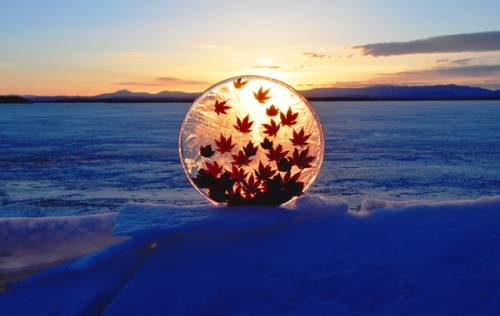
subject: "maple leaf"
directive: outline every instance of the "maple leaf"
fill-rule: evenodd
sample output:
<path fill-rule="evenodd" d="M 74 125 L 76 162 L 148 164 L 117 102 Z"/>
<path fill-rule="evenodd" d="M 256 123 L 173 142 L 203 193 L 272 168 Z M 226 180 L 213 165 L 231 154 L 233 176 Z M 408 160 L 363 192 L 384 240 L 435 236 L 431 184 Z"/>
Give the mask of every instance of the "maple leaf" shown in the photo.
<path fill-rule="evenodd" d="M 280 113 L 281 123 L 283 125 L 287 126 L 291 126 L 297 123 L 298 112 L 293 113 L 291 109 L 291 107 L 290 106 L 286 113 L 286 115 L 282 112 Z"/>
<path fill-rule="evenodd" d="M 293 163 L 294 164 L 301 169 L 309 168 L 312 167 L 311 162 L 315 160 L 315 156 L 308 156 L 309 151 L 309 147 L 307 147 L 307 148 L 300 152 L 295 148 L 291 158 Z"/>
<path fill-rule="evenodd" d="M 267 150 L 272 148 L 273 144 L 272 140 L 271 142 L 267 137 L 265 138 L 264 139 L 262 143 L 261 141 L 261 146 L 262 148 Z"/>
<path fill-rule="evenodd" d="M 299 181 L 298 180 L 301 174 L 301 172 L 300 171 L 292 175 L 290 170 L 285 175 L 284 179 L 283 180 L 283 187 L 286 192 L 292 196 L 299 196 L 303 193 L 304 183 Z"/>
<path fill-rule="evenodd" d="M 196 177 L 192 177 L 192 179 L 197 186 L 197 187 L 202 188 L 208 188 L 212 187 L 216 180 L 216 178 L 210 174 L 209 174 L 207 170 L 203 169 L 199 169 L 197 172 Z"/>
<path fill-rule="evenodd" d="M 240 182 L 244 180 L 246 178 L 246 174 L 243 168 L 239 168 L 235 165 L 233 165 L 232 168 L 230 175 L 232 180 L 236 182 Z"/>
<path fill-rule="evenodd" d="M 271 119 L 269 124 L 262 124 L 262 125 L 265 129 L 266 130 L 262 133 L 269 135 L 271 137 L 276 137 L 278 130 L 279 132 L 280 124 L 276 124 L 276 122 L 272 119 Z"/>
<path fill-rule="evenodd" d="M 283 183 L 286 183 L 284 184 L 291 182 L 297 182 L 301 174 L 301 172 L 300 171 L 292 175 L 291 172 L 292 171 L 287 171 L 283 179 Z"/>
<path fill-rule="evenodd" d="M 200 147 L 200 155 L 207 158 L 211 157 L 214 153 L 213 149 L 212 151 L 212 147 L 209 143 L 209 145 L 203 146 Z"/>
<path fill-rule="evenodd" d="M 250 140 L 247 145 L 243 148 L 245 155 L 249 157 L 256 155 L 258 148 L 258 146 L 254 146 L 252 142 Z"/>
<path fill-rule="evenodd" d="M 217 162 L 217 161 L 212 162 L 214 163 L 206 162 L 206 164 L 207 170 L 209 174 L 215 177 L 217 177 L 220 172 L 221 174 L 222 170 L 222 166 L 220 166 Z"/>
<path fill-rule="evenodd" d="M 243 182 L 243 189 L 248 197 L 255 194 L 259 192 L 259 187 L 261 183 L 261 180 L 257 179 L 256 181 L 252 173 L 252 175 L 249 176 L 248 180 L 247 180 Z"/>
<path fill-rule="evenodd" d="M 254 96 L 257 100 L 258 102 L 263 104 L 264 103 L 269 99 L 271 98 L 268 94 L 270 90 L 270 88 L 266 90 L 263 90 L 262 85 L 257 92 L 254 92 Z"/>
<path fill-rule="evenodd" d="M 231 173 L 226 170 L 219 178 L 218 180 L 219 184 L 219 186 L 225 190 L 229 190 L 233 185 L 234 184 L 233 180 L 231 176 Z"/>
<path fill-rule="evenodd" d="M 266 112 L 267 115 L 273 117 L 271 116 L 276 116 L 279 112 L 279 110 L 273 105 L 275 104 L 271 105 L 268 109 L 267 107 Z"/>
<path fill-rule="evenodd" d="M 283 158 L 282 158 L 277 162 L 277 166 L 279 171 L 284 172 L 289 171 L 292 167 L 293 163 L 288 159 L 285 157 Z"/>
<path fill-rule="evenodd" d="M 237 121 L 235 126 L 233 127 L 242 133 L 246 133 L 244 134 L 251 132 L 251 128 L 253 124 L 253 121 L 249 121 L 249 116 L 247 113 L 247 117 L 246 115 L 243 120 L 239 120 L 241 119 L 237 117 Z"/>
<path fill-rule="evenodd" d="M 236 156 L 234 153 L 232 156 L 234 160 L 233 164 L 240 166 L 247 165 L 252 161 L 249 156 L 245 155 L 245 154 L 241 149 Z"/>
<path fill-rule="evenodd" d="M 261 180 L 265 181 L 271 178 L 276 172 L 276 170 L 273 170 L 270 165 L 263 166 L 262 162 L 259 162 L 258 170 L 256 171 L 255 172 L 256 177 Z"/>
<path fill-rule="evenodd" d="M 226 110 L 231 109 L 231 106 L 226 105 L 227 101 L 220 101 L 220 103 L 217 99 L 215 102 L 214 108 L 215 106 L 215 112 L 217 115 L 222 114 L 227 114 Z"/>
<path fill-rule="evenodd" d="M 220 153 L 231 152 L 231 151 L 235 145 L 236 144 L 232 144 L 232 136 L 230 136 L 227 138 L 224 137 L 221 132 L 220 136 L 220 140 L 219 141 L 215 140 L 215 142 L 218 148 L 217 149 Z"/>
<path fill-rule="evenodd" d="M 238 89 L 242 88 L 243 86 L 247 84 L 249 80 L 243 81 L 242 82 L 242 78 L 239 78 L 233 81 L 233 83 L 235 88 Z"/>
<path fill-rule="evenodd" d="M 269 153 L 266 153 L 266 155 L 270 161 L 274 161 L 278 162 L 281 158 L 283 158 L 287 155 L 289 151 L 283 151 L 283 148 L 281 144 L 280 144 L 275 148 L 271 147 L 269 150 Z"/>
<path fill-rule="evenodd" d="M 312 134 L 307 135 L 305 134 L 304 129 L 305 128 L 301 128 L 301 130 L 297 133 L 294 129 L 293 134 L 293 138 L 290 139 L 294 146 L 304 146 L 308 144 L 308 142 L 307 142 L 311 135 Z"/>

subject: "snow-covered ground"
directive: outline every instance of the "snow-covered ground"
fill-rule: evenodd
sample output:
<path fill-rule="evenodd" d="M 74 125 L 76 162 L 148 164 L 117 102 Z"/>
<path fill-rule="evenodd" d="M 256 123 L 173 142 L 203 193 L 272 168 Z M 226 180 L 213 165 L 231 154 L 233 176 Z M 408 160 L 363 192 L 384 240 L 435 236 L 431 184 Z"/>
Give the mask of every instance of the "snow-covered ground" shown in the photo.
<path fill-rule="evenodd" d="M 108 213 L 106 214 L 66 217 L 51 217 L 33 218 L 29 217 L 19 218 L 0 218 L 0 291 L 6 282 L 11 281 L 51 265 L 89 253 L 101 248 L 111 245 L 126 238 L 112 236 L 113 224 L 116 213 Z"/>
<path fill-rule="evenodd" d="M 306 195 L 289 208 L 249 208 L 177 207 L 141 204 L 127 204 L 116 218 L 111 214 L 80 218 L 87 223 L 73 226 L 92 229 L 94 221 L 104 229 L 115 221 L 114 232 L 115 236 L 130 237 L 114 245 L 48 269 L 10 285 L 7 292 L 0 295 L 0 314 L 5 315 L 172 315 L 499 315 L 500 308 L 500 196 L 473 200 L 442 202 L 392 202 L 380 200 L 364 200 L 362 212 L 350 212 L 345 202 Z M 6 219 L 0 222 L 2 237 L 26 234 L 34 227 L 39 227 L 41 234 L 34 239 L 42 240 L 48 236 L 67 226 L 50 223 L 54 220 L 9 223 Z M 42 226 L 54 228 L 49 231 Z"/>

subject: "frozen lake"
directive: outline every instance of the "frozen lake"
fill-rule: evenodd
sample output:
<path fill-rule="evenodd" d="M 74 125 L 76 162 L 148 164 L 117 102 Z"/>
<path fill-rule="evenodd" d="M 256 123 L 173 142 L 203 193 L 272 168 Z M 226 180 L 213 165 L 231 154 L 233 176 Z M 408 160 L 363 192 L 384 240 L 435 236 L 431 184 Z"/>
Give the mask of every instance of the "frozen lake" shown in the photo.
<path fill-rule="evenodd" d="M 36 216 L 98 213 L 117 209 L 126 201 L 150 201 L 181 205 L 198 204 L 203 201 L 190 185 L 179 165 L 177 147 L 177 131 L 189 104 L 58 104 L 0 105 L 0 216 Z M 377 198 L 395 200 L 450 200 L 500 194 L 500 101 L 427 101 L 420 102 L 313 102 L 324 128 L 326 144 L 325 159 L 320 176 L 308 192 L 343 198 L 347 201 L 352 209 L 357 209 L 364 198 Z"/>

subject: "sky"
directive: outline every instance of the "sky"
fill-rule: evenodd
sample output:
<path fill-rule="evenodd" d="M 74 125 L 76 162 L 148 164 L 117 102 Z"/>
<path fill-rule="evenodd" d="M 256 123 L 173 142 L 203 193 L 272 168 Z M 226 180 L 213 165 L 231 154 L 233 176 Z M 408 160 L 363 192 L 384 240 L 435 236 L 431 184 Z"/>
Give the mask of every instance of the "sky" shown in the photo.
<path fill-rule="evenodd" d="M 266 75 L 282 80 L 300 90 L 321 87 L 354 87 L 378 84 L 422 85 L 429 84 L 463 84 L 500 90 L 500 1 L 461 0 L 447 1 L 399 1 L 393 0 L 309 1 L 200 1 L 78 0 L 72 1 L 0 0 L 0 94 L 73 95 L 92 95 L 124 89 L 147 92 L 172 91 L 201 91 L 226 78 L 246 74 Z"/>

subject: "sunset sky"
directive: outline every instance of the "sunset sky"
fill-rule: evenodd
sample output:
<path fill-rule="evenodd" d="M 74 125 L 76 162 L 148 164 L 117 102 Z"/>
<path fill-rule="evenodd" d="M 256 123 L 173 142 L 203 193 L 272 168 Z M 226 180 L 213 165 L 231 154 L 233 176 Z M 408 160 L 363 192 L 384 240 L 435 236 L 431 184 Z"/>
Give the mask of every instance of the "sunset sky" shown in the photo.
<path fill-rule="evenodd" d="M 500 89 L 500 1 L 314 1 L 154 1 L 98 0 L 76 1 L 0 0 L 0 94 L 75 95 L 90 95 L 123 89 L 152 92 L 167 90 L 200 91 L 225 78 L 245 74 L 266 75 L 280 79 L 300 90 L 326 86 L 362 86 L 376 84 L 427 84 L 454 83 Z"/>

